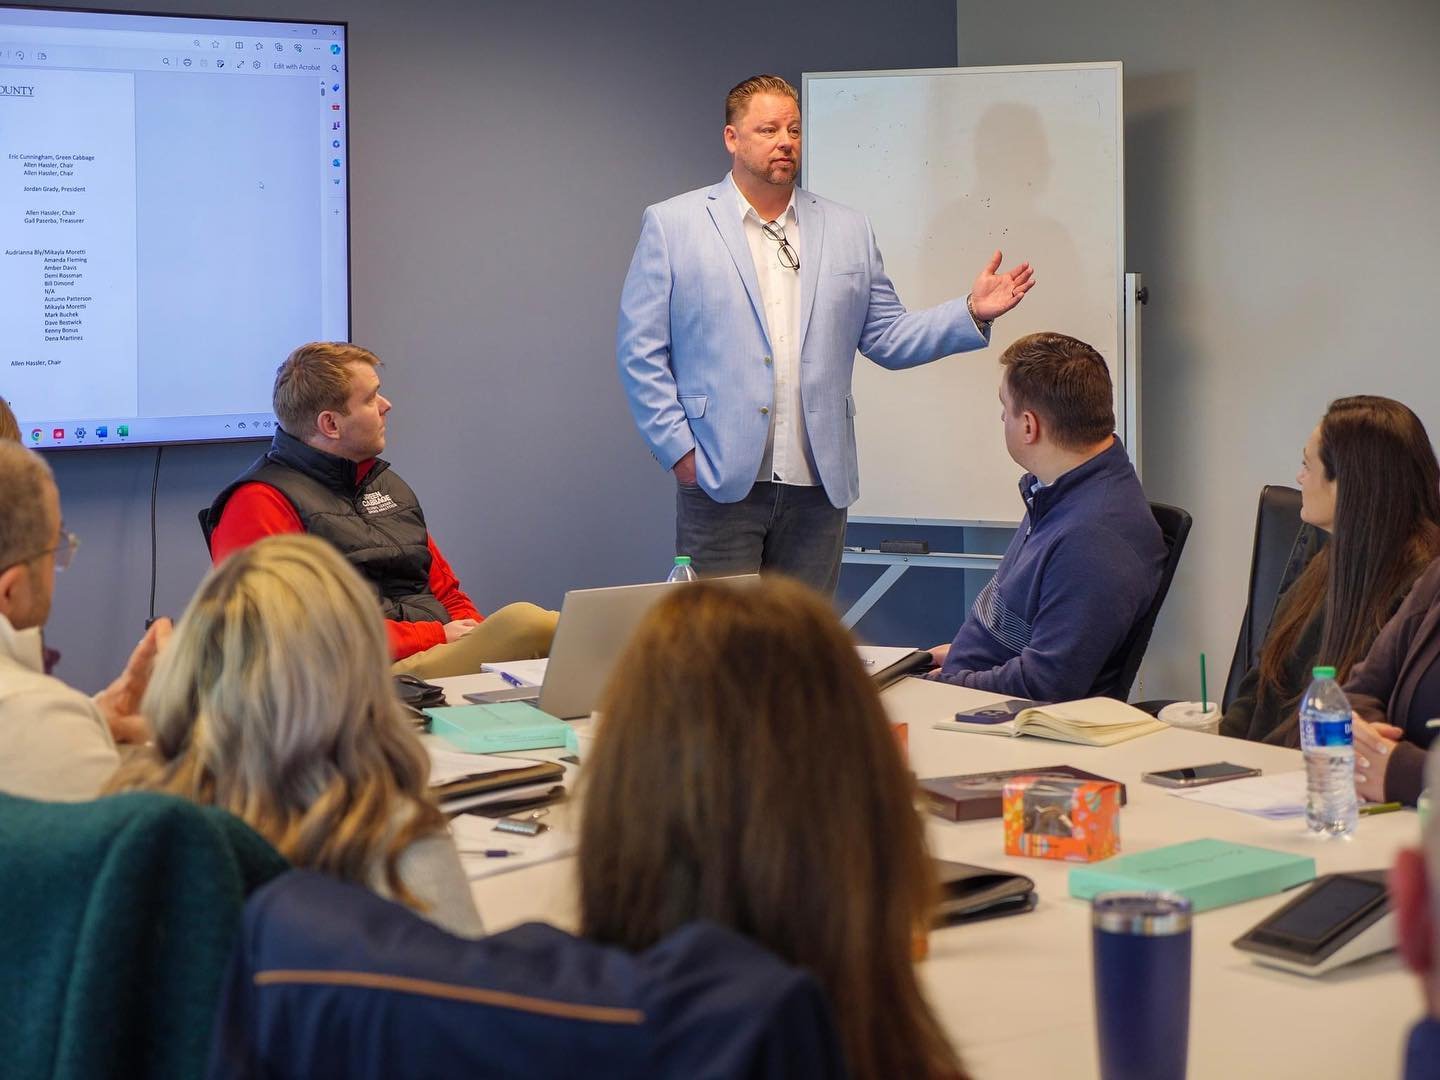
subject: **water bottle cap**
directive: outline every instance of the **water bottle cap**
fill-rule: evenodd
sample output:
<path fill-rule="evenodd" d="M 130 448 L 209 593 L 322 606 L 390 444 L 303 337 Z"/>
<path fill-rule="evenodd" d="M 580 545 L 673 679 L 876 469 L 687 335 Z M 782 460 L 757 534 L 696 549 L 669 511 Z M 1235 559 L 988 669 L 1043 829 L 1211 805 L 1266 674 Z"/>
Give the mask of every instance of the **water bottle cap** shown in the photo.
<path fill-rule="evenodd" d="M 675 566 L 691 566 L 691 557 L 689 556 L 680 555 L 675 557 L 674 562 Z"/>
<path fill-rule="evenodd" d="M 1334 679 L 1336 675 L 1336 669 L 1332 666 L 1317 666 L 1312 669 L 1312 677 L 1316 679 Z"/>

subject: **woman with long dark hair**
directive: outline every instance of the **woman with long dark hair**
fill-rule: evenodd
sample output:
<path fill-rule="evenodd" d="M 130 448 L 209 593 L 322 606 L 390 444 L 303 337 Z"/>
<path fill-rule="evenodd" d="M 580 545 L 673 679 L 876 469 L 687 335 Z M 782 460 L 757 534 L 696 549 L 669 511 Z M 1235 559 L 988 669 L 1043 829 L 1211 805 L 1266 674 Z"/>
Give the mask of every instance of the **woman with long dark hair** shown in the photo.
<path fill-rule="evenodd" d="M 601 726 L 586 768 L 579 861 L 582 935 L 638 952 L 686 922 L 703 918 L 740 932 L 817 977 L 829 999 L 852 1076 L 862 1079 L 964 1077 L 958 1059 L 922 995 L 911 958 L 915 933 L 927 925 L 936 887 L 914 801 L 916 792 L 871 681 L 831 608 L 795 582 L 774 578 L 753 589 L 707 581 L 678 588 L 656 606 L 626 650 L 600 705 Z"/>
<path fill-rule="evenodd" d="M 1364 395 L 1336 399 L 1307 440 L 1297 481 L 1302 491 L 1301 519 L 1330 537 L 1280 599 L 1256 666 L 1247 673 L 1221 723 L 1222 734 L 1298 747 L 1298 704 L 1316 663 L 1334 666 L 1342 683 L 1362 658 L 1422 572 L 1440 553 L 1440 467 L 1423 424 L 1407 406 L 1388 398 Z"/>

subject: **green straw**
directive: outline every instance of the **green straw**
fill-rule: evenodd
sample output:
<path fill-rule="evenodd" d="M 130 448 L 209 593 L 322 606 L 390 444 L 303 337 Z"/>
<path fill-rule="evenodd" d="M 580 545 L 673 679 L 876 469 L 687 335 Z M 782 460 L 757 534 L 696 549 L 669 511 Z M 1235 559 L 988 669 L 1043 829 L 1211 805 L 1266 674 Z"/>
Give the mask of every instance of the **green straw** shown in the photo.
<path fill-rule="evenodd" d="M 1207 680 L 1206 677 L 1206 658 L 1203 652 L 1200 655 L 1200 671 L 1202 698 L 1202 712 L 1208 712 Z"/>

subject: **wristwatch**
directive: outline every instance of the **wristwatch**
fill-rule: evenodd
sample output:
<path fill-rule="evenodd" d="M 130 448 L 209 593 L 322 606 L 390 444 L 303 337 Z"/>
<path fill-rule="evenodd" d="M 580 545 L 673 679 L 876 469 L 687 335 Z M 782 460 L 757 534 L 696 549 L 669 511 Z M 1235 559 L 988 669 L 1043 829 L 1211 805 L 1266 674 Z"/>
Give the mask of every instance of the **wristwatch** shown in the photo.
<path fill-rule="evenodd" d="M 982 334 L 988 333 L 993 320 L 981 320 L 976 313 L 973 304 L 973 296 L 967 294 L 966 303 L 968 312 L 974 322 Z"/>

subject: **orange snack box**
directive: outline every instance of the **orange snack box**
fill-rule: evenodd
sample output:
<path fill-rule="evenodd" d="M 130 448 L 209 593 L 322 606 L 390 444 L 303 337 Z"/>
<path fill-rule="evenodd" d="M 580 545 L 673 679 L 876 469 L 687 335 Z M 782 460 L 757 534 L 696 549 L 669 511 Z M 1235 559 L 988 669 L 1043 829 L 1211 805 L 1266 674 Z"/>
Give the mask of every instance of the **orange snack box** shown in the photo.
<path fill-rule="evenodd" d="M 1006 854 L 1080 862 L 1091 862 L 1109 858 L 1119 852 L 1120 785 L 1112 781 L 1065 780 L 1052 777 L 1020 776 L 1005 782 L 1002 803 Z"/>

